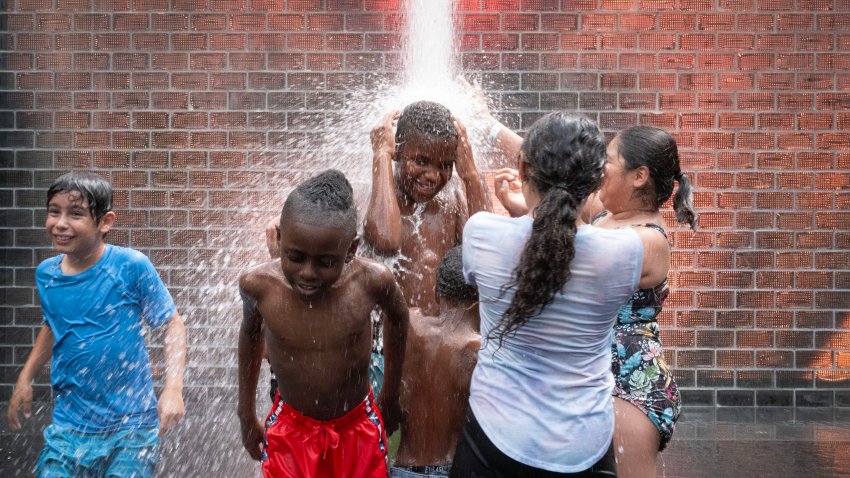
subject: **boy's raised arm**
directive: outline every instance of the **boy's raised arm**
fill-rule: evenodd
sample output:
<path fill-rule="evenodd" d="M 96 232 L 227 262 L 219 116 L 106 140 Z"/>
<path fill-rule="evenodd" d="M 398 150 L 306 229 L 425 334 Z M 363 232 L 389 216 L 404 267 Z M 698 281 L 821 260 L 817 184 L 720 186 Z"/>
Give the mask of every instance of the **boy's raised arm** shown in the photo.
<path fill-rule="evenodd" d="M 385 359 L 384 380 L 380 396 L 378 400 L 378 407 L 382 413 L 388 433 L 396 428 L 401 418 L 401 413 L 399 402 L 401 379 L 409 319 L 409 311 L 400 288 L 395 281 L 390 269 L 384 269 L 381 274 L 380 288 L 383 296 L 378 303 L 386 317 L 384 324 L 384 355 Z"/>
<path fill-rule="evenodd" d="M 54 336 L 50 326 L 44 324 L 38 334 L 33 348 L 17 380 L 7 411 L 7 416 L 10 429 L 18 430 L 22 427 L 19 418 L 19 409 L 23 409 L 24 417 L 29 418 L 32 414 L 31 410 L 33 397 L 32 382 L 46 362 L 51 359 L 54 342 Z"/>
<path fill-rule="evenodd" d="M 458 134 L 457 157 L 455 165 L 458 174 L 463 182 L 466 193 L 467 211 L 467 218 L 481 211 L 492 212 L 492 207 L 488 193 L 474 162 L 472 151 L 465 126 L 462 123 L 458 118 L 453 116 L 454 123 Z"/>
<path fill-rule="evenodd" d="M 186 334 L 184 322 L 176 311 L 166 325 L 164 344 L 164 350 L 166 367 L 164 387 L 158 402 L 158 411 L 160 419 L 160 429 L 164 431 L 174 426 L 184 416 L 185 408 L 182 393 L 186 351 Z"/>
<path fill-rule="evenodd" d="M 395 152 L 395 142 L 393 130 L 393 123 L 400 115 L 400 111 L 396 110 L 386 115 L 372 131 L 370 136 L 373 150 L 372 185 L 369 203 L 366 213 L 364 228 L 364 240 L 369 245 L 379 254 L 389 256 L 397 254 L 401 247 L 402 224 L 400 211 L 393 178 L 392 163 Z"/>
<path fill-rule="evenodd" d="M 250 279 L 243 276 L 240 280 L 240 292 L 243 302 L 243 319 L 240 329 L 238 349 L 239 379 L 239 391 L 237 409 L 237 414 L 240 421 L 243 445 L 254 460 L 261 460 L 262 455 L 263 427 L 256 415 L 256 391 L 263 351 L 262 336 L 262 318 L 259 312 L 257 301 L 246 289 Z"/>

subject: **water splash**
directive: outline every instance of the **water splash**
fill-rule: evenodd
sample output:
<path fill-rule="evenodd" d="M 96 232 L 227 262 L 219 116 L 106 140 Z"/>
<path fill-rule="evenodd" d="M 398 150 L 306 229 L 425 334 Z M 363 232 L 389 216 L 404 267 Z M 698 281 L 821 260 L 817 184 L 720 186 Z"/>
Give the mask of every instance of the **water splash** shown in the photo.
<path fill-rule="evenodd" d="M 227 216 L 226 225 L 198 226 L 190 231 L 200 238 L 181 269 L 163 269 L 189 326 L 186 384 L 197 391 L 187 397 L 187 404 L 202 400 L 208 405 L 219 406 L 228 414 L 233 413 L 226 401 L 235 400 L 238 324 L 241 319 L 241 302 L 236 284 L 239 274 L 270 259 L 262 237 L 265 224 L 274 217 L 293 186 L 325 169 L 337 168 L 347 176 L 355 191 L 355 201 L 362 217 L 368 202 L 371 186 L 372 152 L 369 133 L 385 114 L 419 100 L 435 101 L 447 106 L 466 127 L 476 163 L 481 171 L 490 169 L 485 157 L 487 124 L 473 94 L 455 80 L 457 73 L 454 0 L 409 0 L 405 17 L 406 31 L 403 38 L 404 71 L 396 76 L 390 71 L 380 81 L 369 78 L 361 89 L 348 92 L 334 91 L 294 92 L 305 96 L 304 106 L 298 111 L 288 111 L 281 129 L 269 132 L 269 143 L 262 149 L 248 154 L 245 173 L 232 185 L 244 193 L 232 199 L 236 204 L 213 204 L 210 195 L 203 211 Z M 234 476 L 252 472 L 253 464 L 245 465 L 246 452 L 239 443 L 238 425 L 233 419 L 224 429 L 206 430 L 201 434 L 220 436 L 224 432 L 233 452 L 216 456 L 214 460 Z M 179 443 L 169 440 L 164 445 L 165 456 L 160 468 L 171 472 L 190 469 L 192 460 L 178 453 Z M 263 417 L 269 405 L 267 393 L 268 370 L 264 366 L 258 389 L 258 416 Z M 410 258 L 399 256 L 384 258 L 384 263 L 397 272 L 407 269 Z M 180 428 L 202 429 L 203 424 L 190 414 Z M 216 392 L 228 398 L 215 397 L 209 405 L 205 390 Z M 458 186 L 456 180 L 450 182 L 445 193 Z"/>

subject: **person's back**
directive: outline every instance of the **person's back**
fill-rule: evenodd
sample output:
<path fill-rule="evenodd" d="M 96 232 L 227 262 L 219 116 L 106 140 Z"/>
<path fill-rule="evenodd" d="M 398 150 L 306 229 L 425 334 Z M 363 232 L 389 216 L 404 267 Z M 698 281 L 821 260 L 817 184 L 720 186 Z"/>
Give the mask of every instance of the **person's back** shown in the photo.
<path fill-rule="evenodd" d="M 358 241 L 356 235 L 356 214 L 350 185 L 341 172 L 329 170 L 299 185 L 285 201 L 278 230 L 281 260 L 267 263 L 240 276 L 240 289 L 244 304 L 239 346 L 239 412 L 243 444 L 253 458 L 263 461 L 263 476 L 286 477 L 386 477 L 386 432 L 379 408 L 383 409 L 390 427 L 395 422 L 408 312 L 402 295 L 388 268 L 375 262 L 355 257 Z M 377 306 L 385 313 L 387 368 L 382 394 L 376 401 L 369 386 L 368 371 L 372 332 L 370 313 Z M 255 397 L 260 365 L 265 348 L 280 385 L 264 428 L 255 415 Z"/>
<path fill-rule="evenodd" d="M 575 239 L 575 257 L 570 264 L 570 280 L 548 305 L 501 344 L 498 339 L 484 340 L 475 374 L 480 379 L 473 382 L 470 405 L 490 438 L 499 446 L 501 437 L 509 435 L 514 438 L 502 449 L 524 457 L 547 457 L 543 462 L 575 461 L 584 456 L 597 459 L 589 450 L 599 450 L 612 436 L 599 430 L 613 431 L 613 416 L 610 412 L 610 391 L 614 384 L 610 369 L 610 337 L 617 310 L 632 291 L 641 273 L 640 251 L 642 246 L 636 233 L 627 229 L 611 231 L 585 225 L 577 228 Z M 480 212 L 469 220 L 464 237 L 464 263 L 479 291 L 482 337 L 491 337 L 514 295 L 511 289 L 502 290 L 502 285 L 509 283 L 531 230 L 531 217 L 509 218 Z M 531 410 L 540 418 L 530 427 L 515 421 L 515 410 Z M 575 403 L 581 406 L 564 407 L 564 403 Z M 497 429 L 489 428 L 495 423 L 503 424 Z M 498 390 L 491 387 L 492 383 L 500 383 Z"/>
<path fill-rule="evenodd" d="M 437 316 L 424 315 L 417 309 L 412 310 L 406 349 L 400 402 L 402 407 L 401 438 L 396 459 L 390 477 L 395 478 L 426 475 L 431 476 L 447 476 L 462 427 L 469 394 L 469 384 L 480 346 L 477 294 L 474 288 L 464 283 L 460 247 L 455 247 L 444 257 L 437 274 L 437 294 L 441 302 L 441 313 Z"/>
<path fill-rule="evenodd" d="M 614 384 L 610 372 L 611 329 L 617 309 L 631 295 L 642 274 L 643 245 L 633 230 L 606 231 L 585 224 L 579 214 L 582 203 L 600 186 L 605 158 L 604 137 L 596 124 L 586 118 L 559 112 L 547 114 L 532 125 L 522 146 L 518 171 L 526 216 L 512 219 L 482 212 L 469 219 L 463 234 L 464 273 L 468 282 L 478 286 L 483 342 L 471 383 L 469 409 L 451 472 L 452 477 L 481 476 L 491 478 L 516 476 L 593 478 L 617 474 L 612 441 L 614 430 L 614 410 L 610 394 Z"/>
<path fill-rule="evenodd" d="M 435 292 L 434 274 L 442 257 L 453 247 L 460 243 L 463 225 L 470 214 L 490 209 L 489 201 L 474 163 L 465 129 L 443 105 L 422 100 L 407 106 L 402 112 L 389 113 L 371 133 L 374 154 L 372 190 L 364 227 L 364 241 L 380 257 L 398 257 L 394 273 L 409 306 L 422 308 L 427 313 L 435 315 L 439 310 Z M 452 172 L 456 168 L 460 181 L 452 180 Z M 391 124 L 398 118 L 398 126 L 394 135 Z"/>

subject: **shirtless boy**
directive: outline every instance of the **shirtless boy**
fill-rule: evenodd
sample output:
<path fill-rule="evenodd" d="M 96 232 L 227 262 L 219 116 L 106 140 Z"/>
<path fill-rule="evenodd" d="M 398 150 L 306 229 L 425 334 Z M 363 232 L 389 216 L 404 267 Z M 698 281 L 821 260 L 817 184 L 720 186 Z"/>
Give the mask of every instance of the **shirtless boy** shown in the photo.
<path fill-rule="evenodd" d="M 460 243 L 464 224 L 469 216 L 482 210 L 490 210 L 489 199 L 473 160 L 472 152 L 465 129 L 446 107 L 434 102 L 421 101 L 408 105 L 402 112 L 394 111 L 385 116 L 371 133 L 373 152 L 373 178 L 371 195 L 364 226 L 364 240 L 378 255 L 386 257 L 399 256 L 396 276 L 409 306 L 421 308 L 425 314 L 436 315 L 441 311 L 435 293 L 435 270 L 448 250 Z M 455 168 L 462 184 L 449 184 Z M 399 123 L 393 135 L 393 123 L 396 119 Z"/>
<path fill-rule="evenodd" d="M 262 461 L 264 477 L 386 477 L 386 436 L 381 409 L 390 427 L 397 421 L 399 389 L 408 315 L 402 294 L 388 267 L 357 257 L 356 216 L 351 186 L 342 174 L 331 169 L 303 183 L 291 193 L 284 204 L 278 229 L 281 259 L 257 267 L 240 277 L 240 289 L 244 304 L 239 343 L 239 397 L 238 410 L 244 446 L 253 458 Z M 377 305 L 384 312 L 386 372 L 383 390 L 376 404 L 369 386 L 368 375 L 372 333 L 370 311 Z M 256 388 L 265 340 L 269 359 L 281 385 L 264 428 L 255 415 Z"/>
<path fill-rule="evenodd" d="M 401 439 L 396 460 L 390 474 L 391 478 L 403 478 L 447 476 L 463 425 L 469 394 L 470 381 L 480 347 L 479 320 L 476 289 L 464 282 L 460 247 L 455 247 L 444 257 L 436 274 L 437 290 L 441 311 L 438 316 L 423 315 L 416 309 L 412 309 L 406 349 L 401 394 L 401 404 L 403 416 L 401 423 Z"/>

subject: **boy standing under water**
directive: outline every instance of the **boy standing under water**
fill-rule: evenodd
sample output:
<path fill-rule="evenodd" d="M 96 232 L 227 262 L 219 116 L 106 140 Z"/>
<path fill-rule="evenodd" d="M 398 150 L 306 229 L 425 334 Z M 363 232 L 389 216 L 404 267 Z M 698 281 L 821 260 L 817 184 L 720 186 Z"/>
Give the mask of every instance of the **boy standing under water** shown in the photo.
<path fill-rule="evenodd" d="M 285 201 L 278 230 L 281 257 L 244 274 L 239 280 L 245 310 L 239 340 L 239 412 L 243 443 L 253 459 L 262 460 L 264 477 L 387 477 L 386 436 L 380 408 L 391 427 L 398 419 L 398 398 L 408 314 L 402 294 L 388 267 L 357 257 L 356 214 L 350 185 L 342 174 L 331 169 L 297 186 Z M 385 333 L 386 372 L 383 389 L 376 405 L 370 389 L 368 373 L 372 334 L 370 312 L 378 305 L 386 315 Z M 270 363 L 281 385 L 264 429 L 255 415 L 255 396 L 263 348 L 263 330 Z"/>
<path fill-rule="evenodd" d="M 426 316 L 416 309 L 412 310 L 405 355 L 401 400 L 403 416 L 401 423 L 401 438 L 396 460 L 390 474 L 391 478 L 426 478 L 448 476 L 458 440 L 462 430 L 468 402 L 471 377 L 480 347 L 479 319 L 476 288 L 465 283 L 462 267 L 461 247 L 452 248 L 443 259 L 436 274 L 437 292 L 441 310 L 439 316 Z"/>
<path fill-rule="evenodd" d="M 39 456 L 35 476 L 104 476 L 151 477 L 158 458 L 159 432 L 172 427 L 183 415 L 182 383 L 185 358 L 185 328 L 170 295 L 147 257 L 134 250 L 106 244 L 103 239 L 115 222 L 110 185 L 100 176 L 84 172 L 72 172 L 59 177 L 48 190 L 46 228 L 59 255 L 44 261 L 37 267 L 36 278 L 45 322 L 38 335 L 35 346 L 21 372 L 9 405 L 8 418 L 11 430 L 21 429 L 18 413 L 22 407 L 26 418 L 31 415 L 32 381 L 52 355 L 51 378 L 55 400 L 52 422 L 44 431 L 45 444 Z M 154 394 L 150 362 L 141 332 L 143 321 L 153 328 L 165 326 L 165 384 L 158 402 Z"/>
<path fill-rule="evenodd" d="M 371 195 L 364 226 L 364 240 L 378 255 L 386 257 L 400 256 L 396 276 L 409 306 L 422 308 L 425 314 L 436 315 L 441 311 L 435 293 L 435 272 L 443 256 L 453 247 L 460 244 L 464 225 L 468 217 L 477 212 L 491 209 L 488 196 L 475 165 L 465 128 L 444 105 L 428 101 L 409 104 L 402 112 L 392 111 L 371 132 L 373 152 L 373 177 Z M 462 185 L 448 185 L 454 169 L 458 172 Z M 394 135 L 392 129 L 395 119 L 399 121 Z"/>

